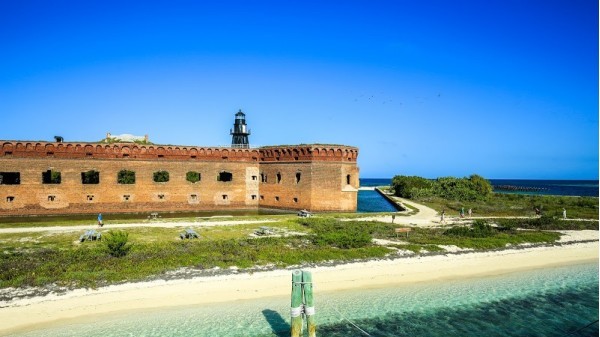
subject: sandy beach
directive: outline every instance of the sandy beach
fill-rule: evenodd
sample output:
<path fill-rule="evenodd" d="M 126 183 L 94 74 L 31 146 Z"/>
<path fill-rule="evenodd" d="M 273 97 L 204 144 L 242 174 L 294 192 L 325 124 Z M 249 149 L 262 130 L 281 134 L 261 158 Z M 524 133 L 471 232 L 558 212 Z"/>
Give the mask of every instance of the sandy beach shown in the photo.
<path fill-rule="evenodd" d="M 282 270 L 248 273 L 232 273 L 219 276 L 132 283 L 110 286 L 97 289 L 79 289 L 59 295 L 51 295 L 0 302 L 0 336 L 73 318 L 89 319 L 95 315 L 124 313 L 129 311 L 224 302 L 290 294 L 291 269 Z M 511 249 L 489 252 L 471 252 L 449 253 L 445 255 L 420 256 L 345 264 L 327 267 L 303 268 L 312 271 L 317 293 L 358 288 L 372 288 L 413 283 L 488 276 L 554 266 L 591 262 L 598 263 L 598 231 L 567 231 L 561 240 L 562 245 Z"/>

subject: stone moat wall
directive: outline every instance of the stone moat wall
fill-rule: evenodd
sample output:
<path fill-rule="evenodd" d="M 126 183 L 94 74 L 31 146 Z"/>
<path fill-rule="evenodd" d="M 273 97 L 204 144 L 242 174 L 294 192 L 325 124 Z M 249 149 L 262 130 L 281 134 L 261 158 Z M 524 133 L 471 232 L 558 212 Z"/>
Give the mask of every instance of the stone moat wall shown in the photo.
<path fill-rule="evenodd" d="M 357 148 L 344 146 L 300 145 L 244 149 L 130 144 L 22 142 L 18 141 L 1 141 L 0 155 L 0 216 L 59 214 L 188 211 L 271 208 L 288 209 L 305 209 L 313 211 L 355 211 L 358 185 Z M 121 171 L 133 172 L 135 183 L 122 183 L 118 178 Z M 83 172 L 96 171 L 98 180 L 93 183 L 84 183 Z M 50 172 L 59 172 L 61 183 L 52 183 L 43 177 Z M 169 181 L 155 182 L 155 172 L 168 171 Z M 198 173 L 200 180 L 193 182 L 187 181 L 189 171 Z"/>

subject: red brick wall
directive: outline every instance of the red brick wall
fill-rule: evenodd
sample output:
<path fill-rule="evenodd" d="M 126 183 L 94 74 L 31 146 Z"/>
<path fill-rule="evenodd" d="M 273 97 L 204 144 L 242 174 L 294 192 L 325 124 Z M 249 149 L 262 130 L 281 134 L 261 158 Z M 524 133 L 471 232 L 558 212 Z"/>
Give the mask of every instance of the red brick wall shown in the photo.
<path fill-rule="evenodd" d="M 314 211 L 355 211 L 358 185 L 357 151 L 354 147 L 310 145 L 271 147 L 256 149 L 242 149 L 122 144 L 22 142 L 0 141 L 0 172 L 20 172 L 20 185 L 0 185 L 0 215 L 59 214 L 114 212 L 187 211 L 227 209 L 255 209 L 259 207 L 290 209 L 306 209 Z M 100 183 L 96 185 L 81 184 L 81 173 L 90 170 L 100 171 Z M 61 172 L 61 184 L 42 184 L 42 173 L 47 170 Z M 136 184 L 117 184 L 117 175 L 120 170 L 135 171 Z M 170 181 L 163 183 L 153 182 L 153 173 L 160 170 L 169 171 Z M 193 184 L 185 180 L 187 171 L 201 172 L 201 181 Z M 233 180 L 229 182 L 216 181 L 220 171 L 233 173 Z M 262 184 L 260 172 L 267 176 L 267 182 Z M 352 178 L 350 184 L 346 184 L 347 174 Z M 296 183 L 296 173 L 300 173 L 300 181 Z M 277 174 L 282 177 L 277 183 Z"/>

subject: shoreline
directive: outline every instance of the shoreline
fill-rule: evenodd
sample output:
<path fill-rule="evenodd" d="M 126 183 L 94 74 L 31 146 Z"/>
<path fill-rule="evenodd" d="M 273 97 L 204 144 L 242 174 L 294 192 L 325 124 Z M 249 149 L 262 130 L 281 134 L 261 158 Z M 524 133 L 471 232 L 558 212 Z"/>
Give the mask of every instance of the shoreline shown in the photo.
<path fill-rule="evenodd" d="M 128 312 L 142 310 L 153 310 L 194 305 L 206 305 L 286 295 L 290 294 L 291 268 L 248 273 L 243 272 L 220 275 L 166 280 L 159 280 L 113 285 L 95 289 L 76 289 L 60 295 L 53 294 L 9 301 L 0 310 L 0 335 L 23 332 L 76 319 L 91 320 L 99 316 L 124 314 Z M 477 252 L 464 252 L 347 263 L 330 266 L 303 267 L 312 272 L 317 292 L 339 291 L 361 288 L 377 288 L 406 285 L 422 282 L 442 282 L 447 280 L 477 278 L 566 265 L 598 262 L 598 241 L 573 243 L 558 246 L 520 247 L 497 251 Z M 595 241 L 598 237 L 598 232 L 594 231 Z"/>

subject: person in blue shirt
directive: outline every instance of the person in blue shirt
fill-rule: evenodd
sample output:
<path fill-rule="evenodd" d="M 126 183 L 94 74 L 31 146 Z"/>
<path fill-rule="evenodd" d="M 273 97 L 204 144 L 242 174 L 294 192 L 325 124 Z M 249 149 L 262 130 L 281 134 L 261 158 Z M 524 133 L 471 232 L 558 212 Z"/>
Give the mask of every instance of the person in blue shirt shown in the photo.
<path fill-rule="evenodd" d="M 101 212 L 98 216 L 98 224 L 101 228 L 103 225 L 103 220 Z"/>

